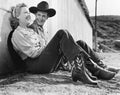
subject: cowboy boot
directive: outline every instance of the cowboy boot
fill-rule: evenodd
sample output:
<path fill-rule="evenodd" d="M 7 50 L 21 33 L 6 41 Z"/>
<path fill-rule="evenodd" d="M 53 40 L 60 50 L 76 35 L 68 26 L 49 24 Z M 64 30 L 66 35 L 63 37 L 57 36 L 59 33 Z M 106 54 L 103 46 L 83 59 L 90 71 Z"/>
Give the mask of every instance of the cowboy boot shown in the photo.
<path fill-rule="evenodd" d="M 109 71 L 114 72 L 117 74 L 120 70 L 120 68 L 116 68 L 111 66 L 112 67 L 108 66 L 110 67 L 107 66 L 105 69 Z"/>
<path fill-rule="evenodd" d="M 93 64 L 86 64 L 86 68 L 91 72 L 93 76 L 95 76 L 99 79 L 108 80 L 112 79 L 116 74 L 115 72 L 112 72 L 105 69 L 101 67 L 94 63 L 90 60 L 92 63 Z"/>
<path fill-rule="evenodd" d="M 113 72 L 107 70 L 100 67 L 96 67 L 98 68 L 98 71 L 93 74 L 95 76 L 99 79 L 108 80 L 112 79 L 116 74 L 117 73 Z"/>
<path fill-rule="evenodd" d="M 97 80 L 97 77 L 92 75 L 92 74 L 87 68 L 85 69 L 89 77 L 94 80 Z M 85 68 L 87 64 L 90 65 L 88 64 L 92 64 L 90 60 L 89 59 L 85 59 Z"/>
<path fill-rule="evenodd" d="M 97 81 L 92 80 L 88 75 L 86 72 L 84 64 L 84 59 L 82 53 L 78 56 L 80 57 L 75 58 L 74 63 L 74 65 L 72 71 L 72 80 L 76 82 L 78 81 L 76 80 L 82 81 L 84 83 L 90 84 L 97 85 Z"/>
<path fill-rule="evenodd" d="M 72 74 L 72 80 L 75 82 L 77 82 L 77 80 L 82 81 L 84 83 L 90 84 L 97 85 L 97 81 L 92 80 L 87 74 L 86 72 L 81 69 L 80 69 L 73 67 Z"/>
<path fill-rule="evenodd" d="M 90 71 L 86 68 L 87 69 L 85 69 L 88 76 L 93 80 L 97 80 L 97 77 L 92 75 Z"/>
<path fill-rule="evenodd" d="M 117 68 L 110 66 L 105 65 L 102 61 L 97 62 L 98 65 L 103 68 L 109 71 L 117 73 L 120 71 L 120 68 Z"/>

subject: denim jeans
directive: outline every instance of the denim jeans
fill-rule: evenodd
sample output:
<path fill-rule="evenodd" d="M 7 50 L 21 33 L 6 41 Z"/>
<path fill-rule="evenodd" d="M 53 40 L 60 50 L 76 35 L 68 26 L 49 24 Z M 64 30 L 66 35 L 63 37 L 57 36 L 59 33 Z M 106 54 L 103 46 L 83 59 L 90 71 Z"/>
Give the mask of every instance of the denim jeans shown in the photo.
<path fill-rule="evenodd" d="M 81 50 L 81 48 L 74 40 L 70 33 L 66 30 L 59 30 L 51 40 L 42 52 L 39 57 L 35 58 L 28 58 L 25 60 L 27 67 L 27 71 L 31 73 L 42 73 L 40 74 L 48 73 L 52 72 L 57 65 L 59 65 L 59 62 L 61 58 L 63 55 L 67 57 L 66 58 L 70 61 L 71 61 L 75 58 L 74 57 L 78 55 Z"/>
<path fill-rule="evenodd" d="M 78 40 L 76 43 L 89 55 L 92 60 L 93 61 L 97 64 L 100 60 L 99 55 L 90 48 L 87 44 L 87 43 L 81 40 Z"/>

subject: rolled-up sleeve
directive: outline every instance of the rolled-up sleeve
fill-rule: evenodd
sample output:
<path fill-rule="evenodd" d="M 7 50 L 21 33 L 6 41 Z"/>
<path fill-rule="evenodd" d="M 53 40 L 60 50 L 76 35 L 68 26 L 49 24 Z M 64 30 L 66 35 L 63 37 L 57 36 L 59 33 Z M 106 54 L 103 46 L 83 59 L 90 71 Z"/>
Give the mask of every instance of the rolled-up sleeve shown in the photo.
<path fill-rule="evenodd" d="M 44 49 L 44 46 L 40 46 L 42 45 L 39 43 L 35 43 L 31 41 L 33 39 L 31 39 L 27 36 L 28 35 L 21 32 L 17 31 L 16 30 L 13 34 L 12 39 L 13 46 L 19 51 L 23 53 L 29 57 L 34 58 L 40 55 L 42 50 Z"/>

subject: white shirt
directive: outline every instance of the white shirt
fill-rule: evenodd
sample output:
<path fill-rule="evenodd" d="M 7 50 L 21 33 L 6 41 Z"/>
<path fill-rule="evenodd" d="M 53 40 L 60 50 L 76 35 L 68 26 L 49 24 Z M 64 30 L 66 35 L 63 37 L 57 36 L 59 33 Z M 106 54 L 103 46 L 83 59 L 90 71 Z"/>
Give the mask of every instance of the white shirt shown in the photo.
<path fill-rule="evenodd" d="M 15 30 L 12 37 L 12 42 L 15 50 L 16 50 L 23 60 L 27 58 L 28 57 L 34 58 L 40 55 L 45 46 L 45 40 L 39 35 L 31 29 L 30 28 L 26 28 L 26 29 L 19 26 L 15 29 Z"/>

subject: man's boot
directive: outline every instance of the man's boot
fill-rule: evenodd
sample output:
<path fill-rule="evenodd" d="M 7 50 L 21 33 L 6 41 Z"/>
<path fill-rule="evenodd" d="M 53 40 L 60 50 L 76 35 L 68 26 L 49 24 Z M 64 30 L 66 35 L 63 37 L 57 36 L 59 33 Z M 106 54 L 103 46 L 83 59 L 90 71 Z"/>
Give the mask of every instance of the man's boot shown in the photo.
<path fill-rule="evenodd" d="M 85 68 L 87 75 L 93 80 L 97 80 L 97 77 L 92 75 L 90 71 L 86 68 Z"/>
<path fill-rule="evenodd" d="M 72 71 L 72 80 L 76 82 L 78 80 L 83 82 L 84 83 L 90 84 L 97 85 L 97 81 L 92 80 L 88 75 L 85 69 L 86 69 L 84 65 L 84 58 L 82 53 L 80 53 L 79 57 L 76 57 L 74 61 L 74 65 Z"/>
<path fill-rule="evenodd" d="M 95 76 L 99 79 L 108 80 L 112 79 L 116 74 L 115 72 L 112 72 L 105 69 L 101 67 L 94 63 L 90 60 L 92 63 L 93 64 L 86 64 L 86 68 L 91 72 L 93 76 Z"/>
<path fill-rule="evenodd" d="M 108 80 L 112 79 L 116 74 L 116 73 L 109 71 L 105 69 L 97 67 L 100 69 L 98 71 L 92 75 L 96 76 L 98 79 Z"/>
<path fill-rule="evenodd" d="M 120 68 L 116 68 L 111 66 L 112 67 L 105 65 L 102 61 L 98 61 L 100 62 L 97 62 L 97 66 L 98 65 L 103 68 L 109 71 L 117 73 L 120 71 Z"/>
<path fill-rule="evenodd" d="M 109 71 L 115 72 L 117 74 L 120 70 L 120 68 L 116 68 L 111 66 L 112 67 L 108 66 L 105 68 L 105 69 Z"/>

